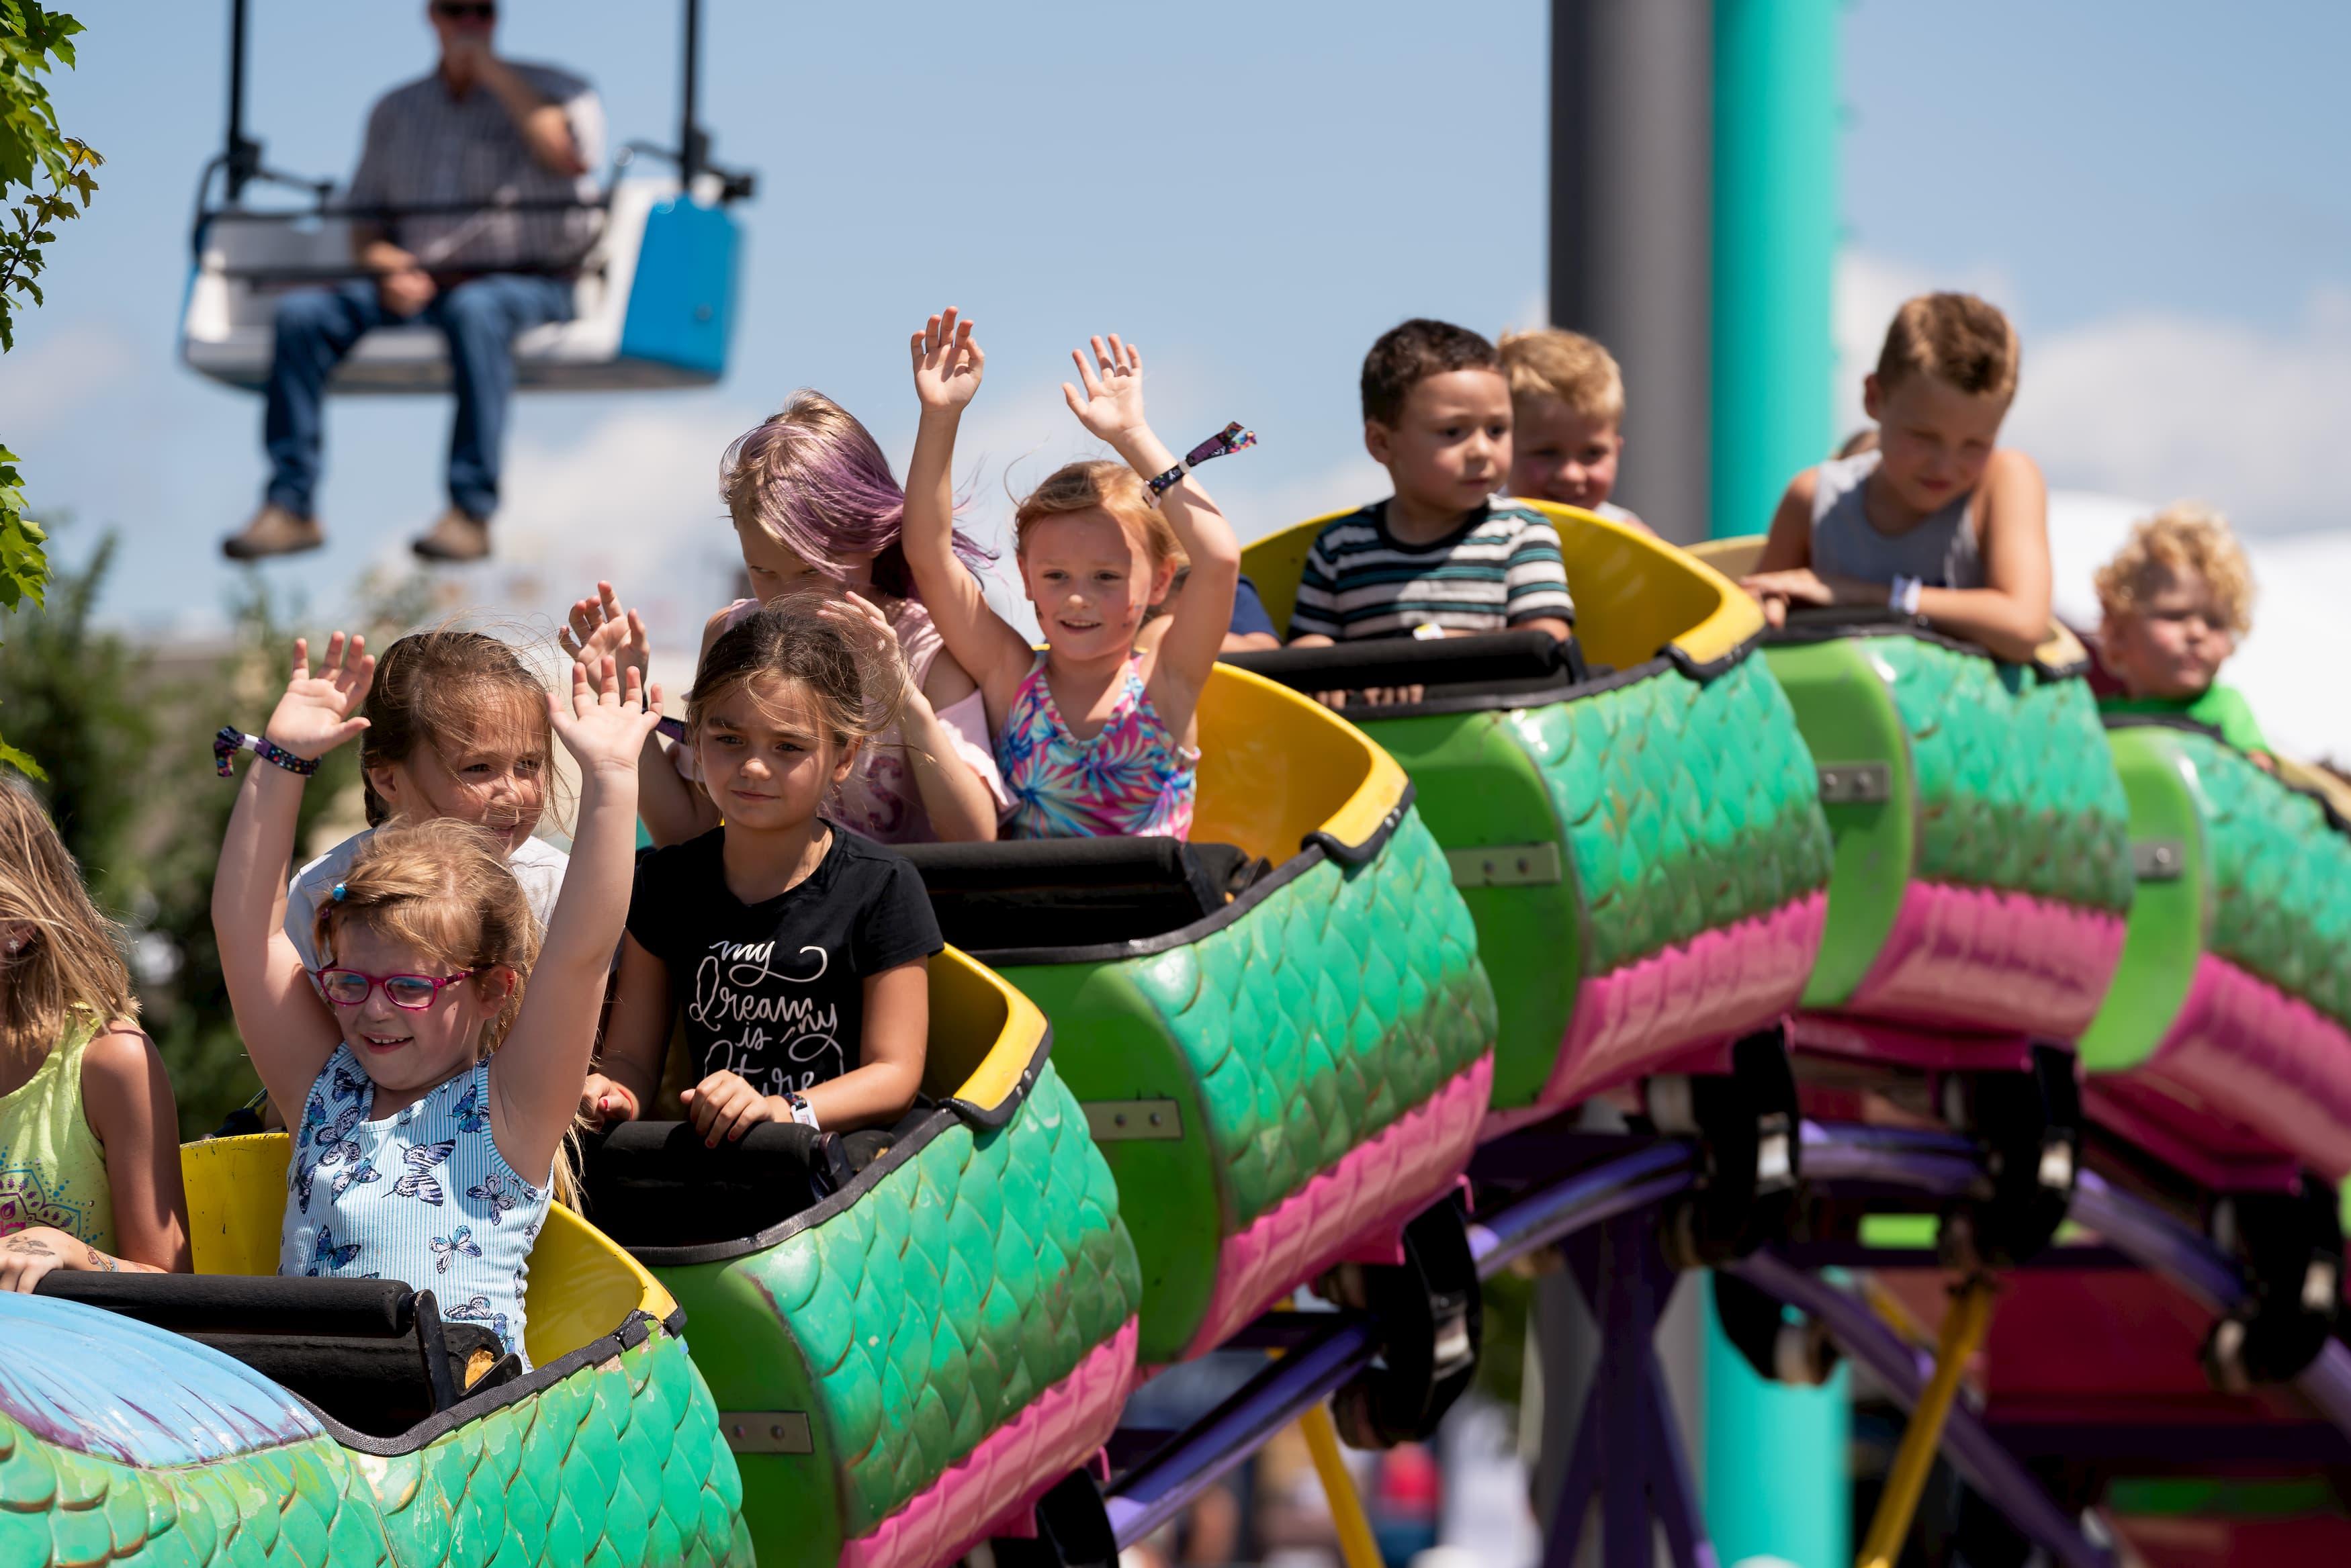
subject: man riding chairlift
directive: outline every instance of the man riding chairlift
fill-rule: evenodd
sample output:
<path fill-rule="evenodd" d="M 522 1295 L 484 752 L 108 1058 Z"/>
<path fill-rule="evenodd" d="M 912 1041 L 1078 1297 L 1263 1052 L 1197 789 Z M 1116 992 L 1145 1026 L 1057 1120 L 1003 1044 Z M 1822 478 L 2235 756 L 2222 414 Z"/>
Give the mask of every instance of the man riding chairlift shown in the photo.
<path fill-rule="evenodd" d="M 516 377 L 511 344 L 526 329 L 571 318 L 574 295 L 569 272 L 595 239 L 595 185 L 588 171 L 602 158 L 603 109 L 586 80 L 550 67 L 502 60 L 491 49 L 497 8 L 493 0 L 432 0 L 426 9 L 442 53 L 433 74 L 388 92 L 374 107 L 345 202 L 352 216 L 353 262 L 368 276 L 287 295 L 277 308 L 263 436 L 271 472 L 260 510 L 221 546 L 231 559 L 252 560 L 318 548 L 325 540 L 312 502 L 320 470 L 322 400 L 332 370 L 369 330 L 423 319 L 446 335 L 456 406 L 447 462 L 448 507 L 412 547 L 428 561 L 473 561 L 490 553 L 488 524 L 496 508 L 504 420 Z"/>

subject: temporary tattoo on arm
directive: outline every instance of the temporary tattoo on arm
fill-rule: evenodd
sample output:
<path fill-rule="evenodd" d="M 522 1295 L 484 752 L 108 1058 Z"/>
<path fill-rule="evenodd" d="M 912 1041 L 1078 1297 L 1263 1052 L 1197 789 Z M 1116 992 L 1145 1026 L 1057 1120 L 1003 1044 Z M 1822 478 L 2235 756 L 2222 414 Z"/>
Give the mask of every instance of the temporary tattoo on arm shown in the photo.
<path fill-rule="evenodd" d="M 89 1271 L 119 1272 L 117 1261 L 112 1257 L 86 1243 L 87 1266 Z"/>
<path fill-rule="evenodd" d="M 57 1255 L 54 1251 L 47 1242 L 37 1238 L 17 1235 L 8 1238 L 5 1243 L 0 1243 L 0 1250 L 13 1254 L 53 1257 Z"/>

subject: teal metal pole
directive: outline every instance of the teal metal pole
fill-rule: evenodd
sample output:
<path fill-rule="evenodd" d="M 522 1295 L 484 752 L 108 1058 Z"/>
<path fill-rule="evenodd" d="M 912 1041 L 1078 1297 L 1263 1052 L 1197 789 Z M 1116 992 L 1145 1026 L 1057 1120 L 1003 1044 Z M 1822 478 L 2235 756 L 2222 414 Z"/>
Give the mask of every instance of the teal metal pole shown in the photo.
<path fill-rule="evenodd" d="M 1715 537 L 1762 532 L 1782 489 L 1797 470 L 1827 456 L 1833 350 L 1830 294 L 1836 225 L 1837 0 L 1717 0 L 1714 19 L 1714 151 L 1712 261 L 1711 524 Z"/>
<path fill-rule="evenodd" d="M 1829 452 L 1833 348 L 1830 295 L 1836 226 L 1837 0 L 1715 0 L 1709 529 L 1717 538 L 1762 532 L 1789 478 Z M 1761 1557 L 1806 1568 L 1843 1568 L 1851 1562 L 1850 1392 L 1843 1371 L 1822 1389 L 1792 1388 L 1759 1378 L 1723 1336 L 1708 1291 L 1703 1397 L 1706 1516 L 1719 1562 L 1729 1568 Z"/>
<path fill-rule="evenodd" d="M 1821 1388 L 1792 1387 L 1761 1379 L 1729 1341 L 1719 1324 L 1710 1290 L 1705 1292 L 1703 1393 L 1705 1515 L 1719 1563 L 1729 1568 L 1762 1560 L 1809 1568 L 1845 1568 L 1853 1560 L 1850 1485 L 1847 1460 L 1851 1427 L 1850 1376 L 1842 1366 Z"/>

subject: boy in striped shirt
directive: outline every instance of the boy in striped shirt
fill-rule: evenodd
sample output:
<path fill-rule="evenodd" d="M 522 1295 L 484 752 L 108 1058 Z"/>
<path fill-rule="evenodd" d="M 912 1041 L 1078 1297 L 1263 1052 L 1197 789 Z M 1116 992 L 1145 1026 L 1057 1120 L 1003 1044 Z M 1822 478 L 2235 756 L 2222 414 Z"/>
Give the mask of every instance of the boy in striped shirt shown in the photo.
<path fill-rule="evenodd" d="M 1511 470 L 1512 403 L 1497 351 L 1482 336 L 1447 323 L 1414 318 L 1381 337 L 1365 359 L 1361 380 L 1367 451 L 1390 472 L 1396 493 L 1325 525 L 1309 551 L 1290 626 L 1291 646 L 1317 646 L 1374 638 L 1463 636 L 1536 628 L 1563 641 L 1571 637 L 1573 613 L 1555 532 L 1541 514 L 1494 495 Z"/>

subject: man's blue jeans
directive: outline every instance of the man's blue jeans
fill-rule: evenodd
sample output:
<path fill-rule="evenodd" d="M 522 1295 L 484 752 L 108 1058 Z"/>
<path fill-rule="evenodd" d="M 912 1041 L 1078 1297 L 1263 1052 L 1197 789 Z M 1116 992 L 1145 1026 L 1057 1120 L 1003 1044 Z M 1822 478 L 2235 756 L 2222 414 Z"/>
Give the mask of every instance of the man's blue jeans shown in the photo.
<path fill-rule="evenodd" d="M 266 499 L 304 517 L 312 516 L 322 441 L 322 400 L 330 372 L 367 331 L 417 318 L 440 327 L 447 338 L 456 405 L 449 448 L 447 483 L 451 503 L 475 518 L 487 520 L 496 509 L 503 425 L 515 379 L 511 345 L 514 337 L 534 326 L 571 318 L 573 288 L 567 280 L 540 275 L 494 275 L 465 281 L 435 296 L 418 317 L 396 317 L 383 306 L 373 281 L 357 279 L 331 289 L 287 295 L 277 311 L 275 353 L 267 389 L 264 441 L 273 469 Z"/>

